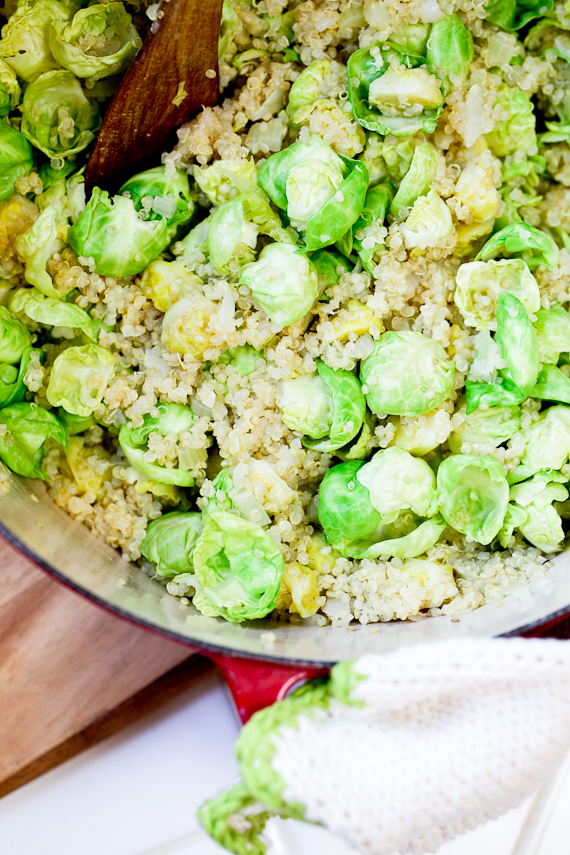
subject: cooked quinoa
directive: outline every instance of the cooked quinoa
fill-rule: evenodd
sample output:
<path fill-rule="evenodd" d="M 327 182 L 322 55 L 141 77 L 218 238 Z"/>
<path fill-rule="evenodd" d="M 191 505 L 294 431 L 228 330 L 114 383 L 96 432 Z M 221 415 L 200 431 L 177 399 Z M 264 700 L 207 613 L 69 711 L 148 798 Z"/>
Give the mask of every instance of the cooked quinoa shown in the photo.
<path fill-rule="evenodd" d="M 453 367 L 450 390 L 434 409 L 413 416 L 369 412 L 361 459 L 368 460 L 381 449 L 399 448 L 425 459 L 434 468 L 451 454 L 449 443 L 466 423 L 465 382 L 489 382 L 507 363 L 483 353 L 484 329 L 470 323 L 455 301 L 457 273 L 505 223 L 521 223 L 543 231 L 560 248 L 553 266 L 537 262 L 531 269 L 539 288 L 541 310 L 570 303 L 570 151 L 568 129 L 516 139 L 506 139 L 505 124 L 512 117 L 503 93 L 517 91 L 533 105 L 541 133 L 555 118 L 570 84 L 570 66 L 551 50 L 539 54 L 524 47 L 521 35 L 485 20 L 487 3 L 470 0 L 271 0 L 232 2 L 238 23 L 220 65 L 221 101 L 179 129 L 176 147 L 162 156 L 167 177 L 187 173 L 198 220 L 240 194 L 228 174 L 255 177 L 262 163 L 292 145 L 320 139 L 339 156 L 367 165 L 371 187 L 387 181 L 397 191 L 409 169 L 413 151 L 429 143 L 434 159 L 433 175 L 422 199 L 435 192 L 450 219 L 450 229 L 414 245 L 410 235 L 413 202 L 385 219 L 364 225 L 354 237 L 371 255 L 368 273 L 358 256 L 336 269 L 336 284 L 319 278 L 320 298 L 301 319 L 285 326 L 271 320 L 235 266 L 222 275 L 199 247 L 189 261 L 181 232 L 162 259 L 183 263 L 191 277 L 190 291 L 181 279 L 162 293 L 155 260 L 138 275 L 119 277 L 98 274 L 96 258 L 75 254 L 64 230 L 45 267 L 54 290 L 87 312 L 97 327 L 97 344 L 114 357 L 114 371 L 93 414 L 95 422 L 71 440 L 69 451 L 54 443 L 41 462 L 49 494 L 57 504 L 189 605 L 198 591 L 193 573 L 161 574 L 140 552 L 150 523 L 171 511 L 196 511 L 217 498 L 214 478 L 228 468 L 235 491 L 252 496 L 264 528 L 286 562 L 275 610 L 280 619 L 346 626 L 353 620 L 366 624 L 441 614 L 459 616 L 540 578 L 549 566 L 548 556 L 562 547 L 538 549 L 513 526 L 500 545 L 496 536 L 485 545 L 448 525 L 425 553 L 409 558 L 344 557 L 320 526 L 316 498 L 323 477 L 341 461 L 335 450 L 308 448 L 301 432 L 285 425 L 279 403 L 283 383 L 314 374 L 321 363 L 334 371 L 357 372 L 386 332 L 416 332 L 439 344 Z M 464 77 L 451 73 L 434 131 L 419 130 L 404 138 L 367 129 L 354 118 L 346 63 L 355 51 L 383 43 L 410 25 L 431 25 L 455 13 L 472 34 L 474 54 Z M 14 194 L 0 203 L 0 274 L 8 295 L 26 283 L 26 259 L 17 238 L 37 220 L 43 173 L 35 168 L 18 178 Z M 190 406 L 194 421 L 177 434 L 150 433 L 143 461 L 170 470 L 183 467 L 196 483 L 190 488 L 153 481 L 131 465 L 117 439 L 122 426 L 139 429 L 145 416 L 158 418 L 162 403 Z M 81 344 L 73 332 L 26 319 L 35 345 L 25 372 L 26 400 L 50 409 L 49 388 L 55 360 L 71 345 Z M 544 400 L 522 396 L 518 427 L 501 443 L 464 439 L 453 453 L 494 459 L 506 478 L 524 465 L 530 427 L 544 417 Z M 290 89 L 306 67 L 323 62 L 318 95 L 291 115 Z M 224 354 L 247 345 L 259 352 L 252 369 L 244 375 Z M 243 257 L 251 263 L 270 239 L 255 234 Z M 489 297 L 480 290 L 472 309 L 479 318 L 488 309 Z M 181 321 L 170 310 L 184 300 L 188 302 Z M 567 459 L 561 468 L 557 484 L 570 480 Z M 560 3 L 550 14 L 570 26 Z M 570 375 L 568 358 L 557 363 L 566 380 Z M 186 346 L 172 346 L 173 328 Z M 562 518 L 570 515 L 560 498 L 556 501 Z M 481 216 L 478 206 L 487 204 L 492 213 Z M 287 14 L 290 31 L 280 23 Z"/>

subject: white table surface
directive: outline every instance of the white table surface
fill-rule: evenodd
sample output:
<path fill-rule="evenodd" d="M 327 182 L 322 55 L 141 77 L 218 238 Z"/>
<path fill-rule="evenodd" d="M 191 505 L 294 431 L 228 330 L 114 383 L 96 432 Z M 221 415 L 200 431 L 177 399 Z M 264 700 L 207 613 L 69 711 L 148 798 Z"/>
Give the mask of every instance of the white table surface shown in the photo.
<path fill-rule="evenodd" d="M 238 722 L 225 688 L 218 676 L 211 676 L 163 709 L 0 800 L 0 851 L 6 855 L 153 855 L 221 855 L 223 851 L 204 836 L 196 820 L 196 809 L 205 798 L 226 787 L 238 773 L 232 749 L 238 732 Z M 437 855 L 569 855 L 570 847 L 570 760 L 564 769 L 543 793 L 499 820 L 444 846 Z M 275 821 L 270 833 L 273 843 L 270 855 L 349 855 L 354 851 L 324 830 L 299 823 Z"/>

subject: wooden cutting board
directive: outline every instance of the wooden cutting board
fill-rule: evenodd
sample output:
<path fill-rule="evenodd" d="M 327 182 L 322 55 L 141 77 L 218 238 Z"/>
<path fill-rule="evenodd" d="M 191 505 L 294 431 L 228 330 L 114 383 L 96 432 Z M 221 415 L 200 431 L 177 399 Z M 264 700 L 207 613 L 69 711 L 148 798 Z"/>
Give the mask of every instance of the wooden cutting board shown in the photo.
<path fill-rule="evenodd" d="M 169 701 L 213 669 L 213 665 L 201 656 L 190 654 L 188 649 L 121 620 L 56 582 L 8 545 L 0 540 L 0 796 L 6 794 Z"/>

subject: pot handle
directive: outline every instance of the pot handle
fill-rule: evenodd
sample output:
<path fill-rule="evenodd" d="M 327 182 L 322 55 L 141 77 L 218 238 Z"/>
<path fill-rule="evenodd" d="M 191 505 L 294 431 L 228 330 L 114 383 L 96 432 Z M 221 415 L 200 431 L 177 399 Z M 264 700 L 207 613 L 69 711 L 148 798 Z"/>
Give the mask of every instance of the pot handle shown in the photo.
<path fill-rule="evenodd" d="M 241 721 L 244 725 L 255 712 L 283 699 L 298 684 L 308 679 L 328 674 L 328 670 L 321 668 L 290 665 L 237 657 L 233 657 L 218 653 L 208 653 L 209 656 L 223 674 L 233 697 Z"/>

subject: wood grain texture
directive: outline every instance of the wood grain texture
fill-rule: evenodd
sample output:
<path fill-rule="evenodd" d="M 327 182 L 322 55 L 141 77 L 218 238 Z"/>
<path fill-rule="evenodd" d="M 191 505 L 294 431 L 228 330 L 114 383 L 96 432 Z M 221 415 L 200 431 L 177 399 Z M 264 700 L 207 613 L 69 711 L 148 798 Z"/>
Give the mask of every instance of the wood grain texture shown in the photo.
<path fill-rule="evenodd" d="M 87 167 L 85 180 L 89 191 L 96 185 L 114 193 L 128 177 L 142 170 L 160 164 L 160 156 L 171 142 L 174 130 L 194 116 L 204 106 L 212 106 L 218 102 L 219 93 L 217 49 L 223 0 L 164 0 L 158 13 L 164 15 L 155 22 L 139 53 L 125 75 L 106 113 Z M 180 90 L 182 84 L 186 93 L 179 104 Z M 205 75 L 210 68 L 216 72 L 213 78 Z"/>
<path fill-rule="evenodd" d="M 0 541 L 0 796 L 5 794 L 88 746 L 92 745 L 173 697 L 213 667 L 199 656 L 189 656 L 188 649 L 129 624 L 106 612 L 54 581 L 9 546 Z"/>

